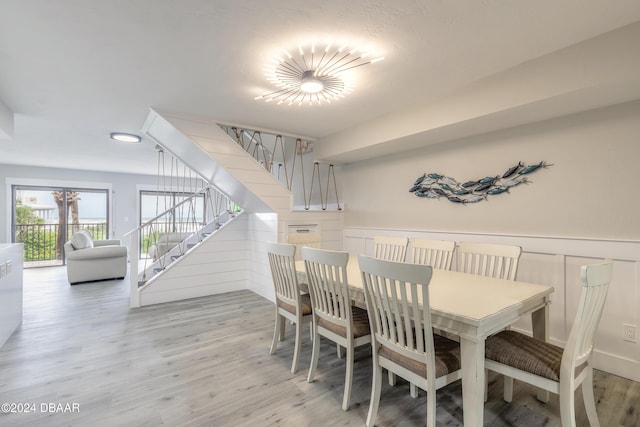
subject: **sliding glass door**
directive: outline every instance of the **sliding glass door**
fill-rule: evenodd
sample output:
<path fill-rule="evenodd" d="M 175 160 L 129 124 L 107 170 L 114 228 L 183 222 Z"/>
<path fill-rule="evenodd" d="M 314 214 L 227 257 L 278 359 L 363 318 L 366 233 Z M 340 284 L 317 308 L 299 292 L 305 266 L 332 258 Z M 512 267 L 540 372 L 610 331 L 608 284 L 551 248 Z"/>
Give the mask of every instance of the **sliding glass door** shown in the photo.
<path fill-rule="evenodd" d="M 14 185 L 12 189 L 13 212 L 12 221 L 12 242 L 24 243 L 24 253 L 25 267 L 60 265 L 64 264 L 63 245 L 76 230 L 85 229 L 96 239 L 106 239 L 109 235 L 108 212 L 108 189 L 85 189 L 58 187 L 45 187 Z"/>

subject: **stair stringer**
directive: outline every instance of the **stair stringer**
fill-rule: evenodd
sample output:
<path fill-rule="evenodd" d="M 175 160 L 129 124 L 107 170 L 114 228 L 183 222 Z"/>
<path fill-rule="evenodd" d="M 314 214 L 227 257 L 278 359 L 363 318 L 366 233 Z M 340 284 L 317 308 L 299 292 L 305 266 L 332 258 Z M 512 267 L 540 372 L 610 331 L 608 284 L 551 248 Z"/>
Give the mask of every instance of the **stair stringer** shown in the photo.
<path fill-rule="evenodd" d="M 149 305 L 217 294 L 240 290 L 247 288 L 249 259 L 248 224 L 247 214 L 243 212 L 227 223 L 220 229 L 192 248 L 183 256 L 179 258 L 140 290 L 140 306 Z"/>
<path fill-rule="evenodd" d="M 150 138 L 166 149 L 249 213 L 290 212 L 294 203 L 292 193 L 220 128 L 214 121 L 203 119 L 187 118 L 167 113 L 159 113 L 151 108 L 142 130 Z"/>

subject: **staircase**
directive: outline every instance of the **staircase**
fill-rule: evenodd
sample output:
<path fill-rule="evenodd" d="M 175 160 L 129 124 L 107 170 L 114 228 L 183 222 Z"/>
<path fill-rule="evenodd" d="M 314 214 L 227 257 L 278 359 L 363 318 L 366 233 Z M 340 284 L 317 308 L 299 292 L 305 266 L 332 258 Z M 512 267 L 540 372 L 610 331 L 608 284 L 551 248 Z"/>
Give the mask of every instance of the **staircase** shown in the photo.
<path fill-rule="evenodd" d="M 170 228 L 166 226 L 167 222 L 163 219 L 168 216 L 175 216 L 176 211 L 193 199 L 204 193 L 208 196 L 210 192 L 216 190 L 208 188 L 202 192 L 195 193 L 178 205 L 172 207 L 156 218 L 142 225 L 139 229 L 139 233 L 142 237 L 142 261 L 139 266 L 138 281 L 138 287 L 148 286 L 152 284 L 154 278 L 167 269 L 181 258 L 188 255 L 190 251 L 205 241 L 217 231 L 222 229 L 227 222 L 235 218 L 241 212 L 236 212 L 230 209 L 207 215 L 211 220 L 207 222 L 197 221 L 183 221 Z M 208 213 L 215 211 L 208 209 Z"/>
<path fill-rule="evenodd" d="M 273 292 L 265 247 L 266 241 L 287 241 L 287 227 L 294 223 L 300 224 L 319 223 L 328 219 L 331 226 L 321 228 L 334 240 L 323 246 L 329 249 L 341 249 L 341 234 L 342 215 L 338 212 L 320 214 L 312 210 L 312 200 L 319 200 L 320 211 L 327 211 L 331 176 L 337 211 L 341 210 L 333 166 L 326 164 L 326 192 L 322 188 L 320 173 L 322 165 L 307 166 L 306 181 L 312 183 L 311 189 L 305 190 L 305 174 L 302 158 L 304 152 L 301 141 L 297 140 L 293 149 L 299 153 L 298 173 L 301 173 L 302 190 L 293 188 L 294 169 L 283 168 L 285 161 L 285 147 L 281 145 L 281 158 L 277 158 L 277 147 L 268 150 L 263 141 L 255 143 L 255 130 L 250 145 L 232 136 L 237 132 L 245 138 L 251 131 L 219 125 L 213 121 L 157 112 L 151 109 L 142 129 L 146 136 L 156 142 L 162 151 L 169 153 L 185 165 L 209 190 L 224 197 L 228 205 L 242 208 L 217 211 L 217 219 L 189 227 L 190 234 L 186 239 L 157 255 L 138 258 L 131 256 L 131 306 L 134 307 L 243 289 L 250 289 L 272 300 Z M 142 248 L 139 241 L 151 241 L 142 230 L 130 233 L 130 248 Z M 294 192 L 303 193 L 305 212 L 294 210 Z M 159 228 L 148 224 L 148 235 L 156 235 Z M 265 137 L 282 141 L 282 137 L 272 135 Z M 172 216 L 168 210 L 163 215 Z M 164 222 L 161 218 L 157 218 L 159 224 Z"/>
<path fill-rule="evenodd" d="M 179 180 L 171 174 L 170 186 L 165 185 L 157 194 L 156 206 L 165 206 L 168 200 L 179 200 L 175 204 L 144 223 L 124 236 L 128 244 L 130 259 L 131 307 L 138 307 L 147 303 L 165 302 L 155 294 L 163 288 L 162 283 L 167 281 L 167 273 L 178 266 L 193 253 L 198 252 L 200 247 L 220 233 L 242 213 L 241 209 L 215 188 L 208 185 L 190 194 L 185 186 L 194 184 L 194 176 L 184 176 Z M 196 184 L 200 183 L 200 179 L 195 179 Z M 172 158 L 171 162 L 172 166 L 176 159 Z"/>
<path fill-rule="evenodd" d="M 249 213 L 267 213 L 290 212 L 292 208 L 292 193 L 222 130 L 215 122 L 190 118 L 183 118 L 176 115 L 161 114 L 151 109 L 143 128 L 144 133 L 177 157 L 208 183 L 219 190 Z"/>

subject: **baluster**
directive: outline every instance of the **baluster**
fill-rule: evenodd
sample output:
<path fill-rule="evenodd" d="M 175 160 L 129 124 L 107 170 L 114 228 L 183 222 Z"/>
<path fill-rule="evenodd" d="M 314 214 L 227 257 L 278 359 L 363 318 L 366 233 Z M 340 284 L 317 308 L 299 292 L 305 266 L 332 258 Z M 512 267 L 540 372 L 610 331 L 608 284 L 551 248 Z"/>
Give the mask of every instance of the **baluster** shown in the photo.
<path fill-rule="evenodd" d="M 304 169 L 304 163 L 302 157 L 302 142 L 299 137 L 296 141 L 296 153 L 294 159 L 295 161 L 296 156 L 300 156 L 301 177 L 305 210 L 309 209 L 311 201 L 311 191 L 309 195 L 309 199 L 307 202 L 306 187 Z M 292 169 L 291 187 L 293 184 L 293 167 Z M 291 188 L 288 189 L 291 190 Z"/>
<path fill-rule="evenodd" d="M 251 154 L 254 159 L 259 162 L 259 156 L 258 147 L 259 143 L 255 140 L 255 135 L 260 135 L 260 131 L 254 131 L 250 139 L 250 143 L 248 144 L 253 144 L 253 149 Z M 251 147 L 247 146 L 247 151 Z"/>
<path fill-rule="evenodd" d="M 312 175 L 312 179 L 310 191 L 309 196 L 309 202 L 307 205 L 305 202 L 305 210 L 309 210 L 311 205 L 312 197 L 316 174 L 317 174 L 318 178 L 318 183 L 320 196 L 321 206 L 323 210 L 326 210 L 326 206 L 323 198 L 321 181 L 320 170 L 318 161 L 314 161 L 314 167 Z"/>
<path fill-rule="evenodd" d="M 283 139 L 282 135 L 277 135 L 274 142 L 274 146 L 272 152 L 272 158 L 271 167 L 273 164 L 273 160 L 275 159 L 278 146 L 279 144 L 282 157 L 282 162 L 279 166 L 278 175 L 279 180 L 280 167 L 284 164 L 285 175 L 287 187 L 289 190 L 291 187 L 289 183 L 289 178 L 287 173 L 286 158 Z M 294 157 L 295 160 L 295 154 Z"/>
<path fill-rule="evenodd" d="M 328 199 L 329 175 L 333 176 L 334 189 L 336 200 L 337 210 L 340 211 L 342 210 L 339 200 L 337 185 L 335 174 L 335 169 L 333 164 L 329 165 L 327 180 L 327 201 Z"/>
<path fill-rule="evenodd" d="M 301 144 L 301 139 L 297 138 L 296 141 L 295 146 L 295 150 L 293 158 L 291 173 L 290 179 L 288 179 L 288 184 L 287 188 L 291 191 L 293 183 L 294 174 L 296 159 L 298 155 L 298 154 L 301 150 L 298 149 Z M 303 183 L 304 181 L 304 174 L 302 174 Z M 300 153 L 301 162 L 302 164 L 302 158 Z M 305 196 L 305 204 L 306 202 L 306 194 Z M 303 186 L 303 191 L 304 189 L 304 184 Z"/>

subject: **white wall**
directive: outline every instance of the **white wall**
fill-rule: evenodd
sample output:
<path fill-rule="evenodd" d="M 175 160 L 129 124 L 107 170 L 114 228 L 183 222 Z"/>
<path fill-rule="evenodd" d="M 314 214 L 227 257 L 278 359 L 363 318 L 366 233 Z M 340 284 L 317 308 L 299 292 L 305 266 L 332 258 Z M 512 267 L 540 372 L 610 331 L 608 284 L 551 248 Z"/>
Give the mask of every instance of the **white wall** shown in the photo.
<path fill-rule="evenodd" d="M 518 274 L 518 280 L 549 284 L 555 287 L 551 305 L 550 334 L 554 343 L 563 344 L 571 325 L 579 295 L 579 267 L 606 258 L 615 259 L 614 275 L 597 338 L 596 367 L 640 382 L 640 344 L 623 341 L 623 324 L 640 325 L 640 200 L 638 196 L 640 145 L 640 102 L 633 102 L 438 145 L 343 167 L 343 186 L 348 209 L 345 214 L 344 249 L 352 253 L 372 253 L 372 236 L 382 234 L 437 238 L 458 241 L 468 240 L 521 245 L 524 251 Z M 529 164 L 544 161 L 554 165 L 530 175 L 531 183 L 475 204 L 461 205 L 445 200 L 421 199 L 408 192 L 415 179 L 424 173 L 436 172 L 463 181 L 501 174 L 519 161 Z M 531 324 L 522 321 L 517 327 L 528 330 Z"/>
<path fill-rule="evenodd" d="M 272 213 L 254 214 L 249 215 L 248 232 L 248 236 L 250 248 L 250 260 L 248 268 L 249 272 L 248 289 L 271 301 L 275 301 L 275 294 L 267 254 L 266 242 L 278 242 L 278 214 Z"/>
<path fill-rule="evenodd" d="M 345 218 L 345 226 L 447 230 L 507 234 L 629 239 L 640 240 L 640 199 L 637 195 L 637 186 L 640 179 L 638 164 L 640 157 L 640 101 L 441 144 L 368 161 L 356 163 L 342 167 L 344 199 L 348 206 Z M 445 200 L 421 199 L 408 192 L 417 177 L 425 173 L 439 173 L 463 182 L 474 179 L 501 174 L 520 161 L 529 164 L 544 161 L 554 165 L 530 175 L 531 184 L 517 187 L 506 193 L 475 204 L 460 205 Z"/>

